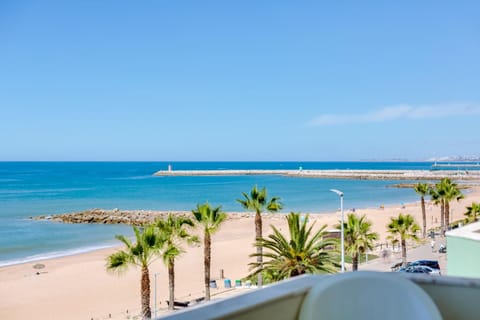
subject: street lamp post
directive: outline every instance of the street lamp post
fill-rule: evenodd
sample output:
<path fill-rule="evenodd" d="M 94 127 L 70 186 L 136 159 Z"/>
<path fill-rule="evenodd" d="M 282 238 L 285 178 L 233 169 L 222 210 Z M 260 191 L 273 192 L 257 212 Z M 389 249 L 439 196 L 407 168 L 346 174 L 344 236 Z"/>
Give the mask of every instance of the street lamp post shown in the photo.
<path fill-rule="evenodd" d="M 344 193 L 336 189 L 330 189 L 330 191 L 336 193 L 340 198 L 341 219 L 341 272 L 343 273 L 345 270 L 345 259 L 344 240 L 344 218 L 343 199 Z"/>
<path fill-rule="evenodd" d="M 157 275 L 160 273 L 155 273 L 154 276 L 154 319 L 157 319 Z"/>

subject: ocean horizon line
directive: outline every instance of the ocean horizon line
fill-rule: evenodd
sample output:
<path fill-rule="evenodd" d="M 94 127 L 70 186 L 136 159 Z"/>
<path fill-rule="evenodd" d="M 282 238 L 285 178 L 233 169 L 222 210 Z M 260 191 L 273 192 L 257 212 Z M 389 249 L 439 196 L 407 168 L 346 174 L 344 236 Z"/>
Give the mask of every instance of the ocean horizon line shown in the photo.
<path fill-rule="evenodd" d="M 185 163 L 203 163 L 207 162 L 214 163 L 254 163 L 258 162 L 263 163 L 314 163 L 357 162 L 367 163 L 386 162 L 415 162 L 421 163 L 426 162 L 477 162 L 475 161 L 463 161 L 459 160 L 455 161 L 442 161 L 426 160 L 404 159 L 361 159 L 357 160 L 0 160 L 0 163 L 40 163 L 44 162 L 53 163 L 96 163 L 109 162 L 132 163 L 153 163 L 157 162 L 166 163 L 174 163 L 178 162 Z"/>

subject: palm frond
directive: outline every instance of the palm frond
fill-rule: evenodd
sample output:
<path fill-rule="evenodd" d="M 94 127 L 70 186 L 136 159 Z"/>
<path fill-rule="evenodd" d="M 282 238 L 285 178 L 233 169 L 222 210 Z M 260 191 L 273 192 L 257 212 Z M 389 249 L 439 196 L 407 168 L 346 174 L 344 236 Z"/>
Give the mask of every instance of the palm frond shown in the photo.
<path fill-rule="evenodd" d="M 307 225 L 308 217 L 301 221 L 299 213 L 292 212 L 286 217 L 289 228 L 289 240 L 276 228 L 272 226 L 272 233 L 265 238 L 257 239 L 255 245 L 263 248 L 262 253 L 254 253 L 249 256 L 254 257 L 260 257 L 265 258 L 264 262 L 253 262 L 249 264 L 252 274 L 256 274 L 266 272 L 273 274 L 279 279 L 290 277 L 306 273 L 328 273 L 335 272 L 338 267 L 336 251 L 332 250 L 337 242 L 334 238 L 325 238 L 325 230 L 326 226 L 322 226 L 319 231 L 313 232 L 313 225 Z"/>
<path fill-rule="evenodd" d="M 423 197 L 424 196 L 428 194 L 430 187 L 427 183 L 418 183 L 414 185 L 414 191 L 418 194 Z"/>
<path fill-rule="evenodd" d="M 466 207 L 467 211 L 463 214 L 469 218 L 469 220 L 474 221 L 476 220 L 479 215 L 480 217 L 480 203 L 472 202 L 471 206 L 468 206 Z"/>
<path fill-rule="evenodd" d="M 198 204 L 196 209 L 192 211 L 197 222 L 197 223 L 201 224 L 204 228 L 205 232 L 212 234 L 216 232 L 221 224 L 227 217 L 226 213 L 221 210 L 221 206 L 215 207 L 213 209 L 207 201 L 205 204 Z"/>
<path fill-rule="evenodd" d="M 123 235 L 116 235 L 115 238 L 120 241 L 130 250 L 130 249 L 132 246 L 132 244 L 130 240 Z"/>
<path fill-rule="evenodd" d="M 420 230 L 420 226 L 416 223 L 414 217 L 408 214 L 404 215 L 400 213 L 397 218 L 391 218 L 390 222 L 387 226 L 388 230 L 391 234 L 392 238 L 398 238 L 401 240 L 407 240 L 409 239 L 418 240 L 416 233 Z"/>
<path fill-rule="evenodd" d="M 118 274 L 122 274 L 127 270 L 129 265 L 131 264 L 135 264 L 134 261 L 128 253 L 124 251 L 119 251 L 107 257 L 107 259 L 106 268 L 108 272 Z"/>

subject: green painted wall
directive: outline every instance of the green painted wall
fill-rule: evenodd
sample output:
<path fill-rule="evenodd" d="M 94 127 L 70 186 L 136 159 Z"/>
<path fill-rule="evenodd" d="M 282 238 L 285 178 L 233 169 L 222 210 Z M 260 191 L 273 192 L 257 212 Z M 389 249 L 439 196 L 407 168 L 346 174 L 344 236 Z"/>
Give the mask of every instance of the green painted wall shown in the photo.
<path fill-rule="evenodd" d="M 448 276 L 454 276 L 480 278 L 480 241 L 451 236 L 447 236 L 447 252 Z"/>

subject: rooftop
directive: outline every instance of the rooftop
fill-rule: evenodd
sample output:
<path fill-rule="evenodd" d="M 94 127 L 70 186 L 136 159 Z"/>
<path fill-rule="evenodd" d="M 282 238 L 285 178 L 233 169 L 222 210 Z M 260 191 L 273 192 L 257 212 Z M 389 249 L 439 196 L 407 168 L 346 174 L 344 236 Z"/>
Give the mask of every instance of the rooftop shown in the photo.
<path fill-rule="evenodd" d="M 462 227 L 447 232 L 446 235 L 448 237 L 457 237 L 478 241 L 480 241 L 480 221 L 478 222 L 472 223 Z"/>

